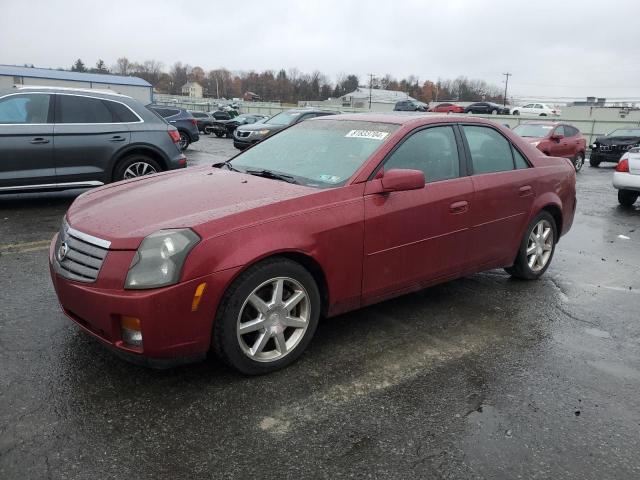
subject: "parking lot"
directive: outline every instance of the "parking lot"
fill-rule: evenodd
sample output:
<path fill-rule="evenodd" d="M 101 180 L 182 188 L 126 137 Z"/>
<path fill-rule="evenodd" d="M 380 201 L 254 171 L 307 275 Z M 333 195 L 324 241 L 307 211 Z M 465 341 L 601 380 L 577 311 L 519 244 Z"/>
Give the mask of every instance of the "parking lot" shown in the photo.
<path fill-rule="evenodd" d="M 537 282 L 514 281 L 504 271 L 488 271 L 321 322 L 308 351 L 292 367 L 266 376 L 245 378 L 214 360 L 163 371 L 140 368 L 118 359 L 84 334 L 61 313 L 48 275 L 47 249 L 65 211 L 79 191 L 0 197 L 0 478 L 129 478 L 426 478 L 516 478 L 591 479 L 640 477 L 640 352 L 640 279 L 640 207 L 621 209 L 611 184 L 612 165 L 584 169 L 577 175 L 578 208 L 572 231 L 561 239 L 549 271 Z M 191 166 L 222 161 L 236 153 L 231 140 L 204 137 L 186 152 Z"/>

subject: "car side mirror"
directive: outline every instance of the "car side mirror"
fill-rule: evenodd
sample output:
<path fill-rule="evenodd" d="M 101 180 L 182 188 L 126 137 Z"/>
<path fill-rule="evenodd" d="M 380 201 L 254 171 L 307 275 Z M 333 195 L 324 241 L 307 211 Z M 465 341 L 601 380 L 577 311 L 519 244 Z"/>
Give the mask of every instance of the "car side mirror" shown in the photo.
<path fill-rule="evenodd" d="M 552 140 L 559 141 L 563 139 L 564 137 L 564 135 L 560 134 L 555 134 L 551 136 L 551 138 Z"/>
<path fill-rule="evenodd" d="M 384 172 L 382 178 L 380 179 L 381 187 L 381 192 L 389 192 L 422 189 L 425 185 L 425 177 L 423 172 L 419 170 L 405 169 L 391 169 Z"/>

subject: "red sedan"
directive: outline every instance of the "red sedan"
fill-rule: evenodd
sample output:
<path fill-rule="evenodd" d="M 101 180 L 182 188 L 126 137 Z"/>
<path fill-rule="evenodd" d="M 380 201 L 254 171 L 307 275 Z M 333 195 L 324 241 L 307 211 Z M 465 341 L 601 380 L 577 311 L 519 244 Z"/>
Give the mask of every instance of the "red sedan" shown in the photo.
<path fill-rule="evenodd" d="M 442 103 L 428 109 L 430 112 L 447 113 L 464 113 L 464 107 L 455 104 L 449 103 Z"/>
<path fill-rule="evenodd" d="M 224 362 L 249 375 L 280 369 L 298 358 L 310 341 L 321 317 L 332 316 L 483 270 L 504 267 L 514 277 L 536 280 L 550 265 L 557 240 L 571 228 L 576 204 L 574 168 L 565 159 L 546 157 L 508 129 L 484 119 L 444 117 L 410 117 L 394 114 L 330 116 L 294 125 L 229 160 L 216 165 L 154 175 L 95 189 L 78 197 L 68 211 L 59 234 L 51 241 L 50 271 L 62 309 L 79 326 L 128 359 L 159 367 L 202 358 L 212 349 Z"/>
<path fill-rule="evenodd" d="M 529 122 L 518 125 L 512 130 L 522 137 L 535 147 L 546 155 L 551 156 L 568 158 L 573 164 L 577 173 L 584 164 L 586 148 L 586 140 L 578 129 L 571 125 L 560 122 L 546 121 L 548 122 Z"/>

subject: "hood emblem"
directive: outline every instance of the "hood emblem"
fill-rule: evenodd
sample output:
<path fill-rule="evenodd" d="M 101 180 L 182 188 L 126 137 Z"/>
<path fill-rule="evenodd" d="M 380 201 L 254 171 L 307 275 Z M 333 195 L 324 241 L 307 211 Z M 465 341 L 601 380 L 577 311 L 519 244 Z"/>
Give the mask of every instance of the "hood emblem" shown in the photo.
<path fill-rule="evenodd" d="M 61 262 L 65 259 L 68 252 L 69 248 L 66 242 L 62 242 L 59 247 L 56 253 L 57 261 Z"/>

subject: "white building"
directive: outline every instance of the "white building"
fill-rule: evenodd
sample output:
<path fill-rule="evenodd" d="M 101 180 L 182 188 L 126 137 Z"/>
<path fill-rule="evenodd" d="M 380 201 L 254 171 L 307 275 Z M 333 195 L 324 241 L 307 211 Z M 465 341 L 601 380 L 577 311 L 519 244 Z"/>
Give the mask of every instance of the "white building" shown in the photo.
<path fill-rule="evenodd" d="M 181 87 L 181 91 L 183 96 L 187 96 L 193 98 L 203 98 L 203 87 L 197 82 L 189 81 Z"/>
<path fill-rule="evenodd" d="M 354 91 L 342 96 L 338 99 L 344 107 L 361 108 L 368 108 L 371 97 L 371 102 L 372 110 L 380 111 L 387 110 L 393 110 L 396 102 L 404 100 L 415 100 L 406 93 L 399 91 L 379 89 L 364 87 L 359 87 Z"/>
<path fill-rule="evenodd" d="M 11 88 L 15 85 L 22 85 L 55 87 L 112 90 L 117 93 L 133 97 L 146 104 L 153 102 L 153 92 L 151 84 L 141 78 L 117 75 L 74 72 L 49 69 L 24 67 L 5 65 L 0 65 L 0 89 Z"/>

